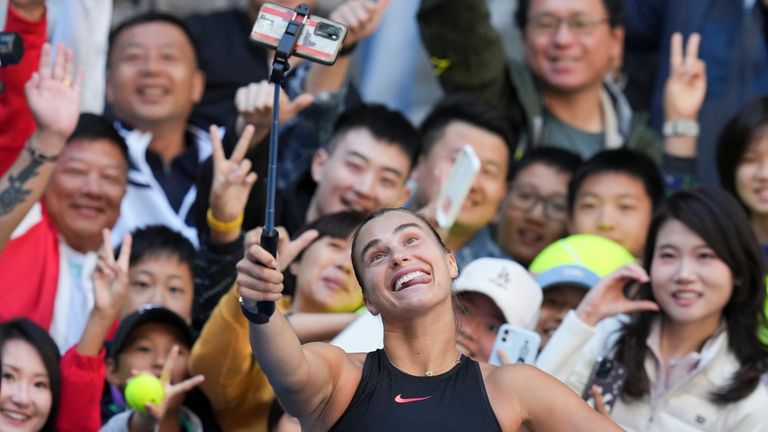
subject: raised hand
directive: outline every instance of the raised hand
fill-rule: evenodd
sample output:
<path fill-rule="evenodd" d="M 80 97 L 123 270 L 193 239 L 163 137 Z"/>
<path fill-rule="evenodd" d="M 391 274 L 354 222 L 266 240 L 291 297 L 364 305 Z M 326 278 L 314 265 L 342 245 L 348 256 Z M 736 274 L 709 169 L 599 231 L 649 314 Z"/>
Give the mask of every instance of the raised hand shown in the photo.
<path fill-rule="evenodd" d="M 683 52 L 683 36 L 679 33 L 674 33 L 671 39 L 670 58 L 670 73 L 665 85 L 664 94 L 664 108 L 666 120 L 695 120 L 703 103 L 706 92 L 707 83 L 705 63 L 698 57 L 701 37 L 698 33 L 692 33 L 689 37 Z"/>
<path fill-rule="evenodd" d="M 643 311 L 658 311 L 659 307 L 655 302 L 647 300 L 630 300 L 624 296 L 624 287 L 628 282 L 637 281 L 643 283 L 648 281 L 649 277 L 643 268 L 636 264 L 628 264 L 602 279 L 598 284 L 589 291 L 576 310 L 577 316 L 588 325 L 595 325 L 604 318 L 624 313 Z"/>
<path fill-rule="evenodd" d="M 160 379 L 164 387 L 165 392 L 165 396 L 162 402 L 159 404 L 146 403 L 146 411 L 159 423 L 163 420 L 170 407 L 175 407 L 181 404 L 186 393 L 204 381 L 204 375 L 196 375 L 178 383 L 171 383 L 171 372 L 178 359 L 179 351 L 179 345 L 174 345 L 163 367 Z M 133 373 L 140 373 L 138 370 Z"/>
<path fill-rule="evenodd" d="M 340 4 L 330 15 L 331 20 L 338 22 L 347 26 L 348 32 L 344 41 L 344 46 L 348 47 L 367 37 L 377 29 L 380 23 L 384 11 L 389 4 L 389 0 L 381 0 L 377 1 L 367 0 L 349 0 Z"/>
<path fill-rule="evenodd" d="M 219 130 L 215 125 L 210 127 L 210 134 L 213 151 L 212 159 L 213 165 L 213 172 L 209 203 L 211 211 L 215 219 L 226 222 L 236 220 L 244 210 L 252 187 L 257 178 L 257 174 L 251 171 L 252 162 L 245 157 L 254 133 L 254 126 L 249 126 L 245 128 L 228 160 L 225 155 L 219 134 Z"/>
<path fill-rule="evenodd" d="M 258 228 L 246 234 L 246 250 L 244 258 L 236 265 L 238 272 L 237 280 L 241 297 L 257 301 L 265 300 L 276 301 L 282 296 L 283 286 L 283 271 L 303 250 L 317 238 L 318 234 L 317 230 L 308 230 L 294 240 L 290 240 L 285 230 L 279 227 L 278 254 L 280 262 L 259 244 L 262 228 Z"/>
<path fill-rule="evenodd" d="M 75 71 L 73 51 L 61 44 L 57 48 L 56 60 L 52 61 L 50 44 L 46 43 L 42 48 L 39 68 L 25 85 L 25 92 L 28 104 L 37 124 L 38 132 L 49 133 L 65 139 L 71 134 L 76 126 L 79 116 L 80 100 L 79 96 L 82 78 L 82 70 Z"/>
<path fill-rule="evenodd" d="M 241 121 L 246 125 L 250 124 L 255 126 L 257 136 L 266 136 L 271 126 L 274 96 L 274 85 L 267 80 L 262 81 L 238 88 L 236 93 L 235 102 Z M 280 88 L 279 113 L 280 123 L 289 121 L 314 102 L 314 96 L 306 93 L 298 96 L 291 101 L 284 90 Z"/>
<path fill-rule="evenodd" d="M 105 228 L 103 232 L 103 244 L 98 253 L 98 262 L 92 276 L 95 303 L 94 304 L 94 312 L 110 323 L 116 319 L 126 300 L 128 291 L 128 279 L 129 259 L 131 250 L 132 238 L 129 233 L 125 235 L 119 253 L 119 258 L 115 258 L 112 248 L 111 231 Z"/>

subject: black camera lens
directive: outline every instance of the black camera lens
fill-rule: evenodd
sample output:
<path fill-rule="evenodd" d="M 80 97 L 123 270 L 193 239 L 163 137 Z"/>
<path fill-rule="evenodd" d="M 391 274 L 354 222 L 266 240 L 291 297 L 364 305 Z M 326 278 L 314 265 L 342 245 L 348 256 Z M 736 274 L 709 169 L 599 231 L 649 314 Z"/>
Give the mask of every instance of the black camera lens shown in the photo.
<path fill-rule="evenodd" d="M 324 22 L 320 22 L 315 29 L 315 34 L 322 37 L 333 40 L 337 40 L 341 34 L 341 28 Z"/>

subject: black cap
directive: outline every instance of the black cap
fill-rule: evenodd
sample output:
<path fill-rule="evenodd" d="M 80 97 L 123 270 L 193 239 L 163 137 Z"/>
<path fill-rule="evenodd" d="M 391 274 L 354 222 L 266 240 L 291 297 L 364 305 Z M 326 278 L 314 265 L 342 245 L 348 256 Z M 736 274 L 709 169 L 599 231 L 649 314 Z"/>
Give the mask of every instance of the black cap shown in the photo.
<path fill-rule="evenodd" d="M 108 354 L 108 358 L 115 359 L 125 347 L 126 343 L 136 328 L 145 324 L 152 323 L 160 323 L 168 325 L 174 329 L 178 330 L 187 346 L 191 347 L 194 341 L 194 336 L 191 327 L 178 315 L 174 312 L 161 306 L 155 305 L 144 305 L 136 311 L 122 319 L 109 345 Z"/>

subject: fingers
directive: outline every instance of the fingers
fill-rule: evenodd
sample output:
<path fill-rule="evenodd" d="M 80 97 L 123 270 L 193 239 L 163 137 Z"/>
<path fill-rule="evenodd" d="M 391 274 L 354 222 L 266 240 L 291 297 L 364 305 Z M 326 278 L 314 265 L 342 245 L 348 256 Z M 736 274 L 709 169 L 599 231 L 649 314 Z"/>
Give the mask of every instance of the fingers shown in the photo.
<path fill-rule="evenodd" d="M 315 99 L 313 95 L 308 93 L 303 94 L 298 96 L 292 101 L 292 105 L 294 114 L 298 113 L 302 111 L 308 107 L 313 103 Z"/>
<path fill-rule="evenodd" d="M 688 38 L 686 46 L 685 53 L 684 64 L 687 66 L 692 66 L 694 62 L 698 59 L 699 47 L 700 47 L 701 37 L 699 33 L 692 33 Z"/>
<path fill-rule="evenodd" d="M 671 36 L 670 55 L 670 70 L 674 71 L 682 65 L 683 61 L 683 50 L 682 46 L 683 42 L 682 33 L 676 32 Z"/>
<path fill-rule="evenodd" d="M 185 380 L 179 383 L 172 385 L 170 389 L 166 398 L 174 396 L 178 394 L 185 393 L 191 390 L 205 381 L 205 377 L 202 375 L 196 375 Z"/>
<path fill-rule="evenodd" d="M 67 57 L 72 55 L 70 51 L 62 44 L 58 44 L 56 48 L 56 53 L 55 58 L 53 61 L 52 73 L 51 78 L 56 81 L 61 81 L 69 78 L 65 74 L 65 64 L 69 61 Z"/>
<path fill-rule="evenodd" d="M 215 125 L 211 125 L 209 128 L 209 134 L 212 147 L 213 163 L 214 170 L 216 170 L 226 158 L 225 157 L 221 140 L 219 132 L 219 128 Z"/>
<path fill-rule="evenodd" d="M 276 260 L 265 250 L 258 245 L 253 245 L 247 250 L 244 259 L 237 263 L 236 267 L 238 271 L 237 280 L 240 290 L 241 296 L 255 300 L 276 300 L 280 298 L 283 288 L 283 276 L 282 272 L 278 270 Z"/>
<path fill-rule="evenodd" d="M 171 372 L 178 356 L 180 347 L 178 345 L 174 344 L 167 358 L 162 370 L 161 374 L 160 379 L 163 384 L 167 386 L 171 383 Z"/>
<path fill-rule="evenodd" d="M 259 245 L 262 231 L 263 231 L 263 227 L 258 227 L 248 231 L 245 235 L 244 240 L 245 250 L 249 249 L 252 245 Z"/>
<path fill-rule="evenodd" d="M 114 252 L 112 248 L 111 231 L 107 228 L 102 229 L 102 236 L 103 240 L 102 247 L 100 254 L 105 261 L 110 264 L 115 262 Z"/>
<path fill-rule="evenodd" d="M 234 149 L 230 160 L 234 162 L 240 162 L 245 156 L 247 152 L 255 131 L 254 125 L 247 125 L 243 131 Z"/>
<path fill-rule="evenodd" d="M 496 351 L 501 362 L 504 366 L 512 364 L 512 363 L 507 356 L 505 352 L 501 349 L 500 349 Z"/>
<path fill-rule="evenodd" d="M 319 236 L 319 231 L 312 229 L 303 233 L 297 238 L 290 242 L 281 253 L 281 260 L 287 264 L 293 261 L 296 257 Z"/>
<path fill-rule="evenodd" d="M 641 283 L 647 282 L 649 279 L 647 272 L 639 265 L 635 263 L 631 263 L 622 267 L 605 277 L 603 281 L 610 282 L 620 280 L 622 281 L 635 280 Z"/>
<path fill-rule="evenodd" d="M 46 42 L 42 46 L 39 64 L 38 71 L 40 75 L 40 78 L 46 79 L 50 79 L 51 75 L 51 70 L 50 66 L 51 62 L 51 44 Z"/>
<path fill-rule="evenodd" d="M 119 256 L 117 260 L 117 265 L 127 274 L 129 268 L 129 264 L 131 251 L 132 241 L 132 237 L 130 234 L 126 234 L 123 239 L 120 249 Z"/>
<path fill-rule="evenodd" d="M 605 416 L 610 418 L 610 413 L 607 408 L 603 401 L 601 391 L 599 387 L 595 385 L 593 385 L 590 390 L 591 394 L 593 397 L 595 405 L 595 409 L 600 413 Z"/>
<path fill-rule="evenodd" d="M 635 301 L 629 301 L 622 306 L 619 313 L 628 313 L 648 311 L 656 312 L 659 311 L 659 305 L 653 301 L 647 300 L 637 300 Z"/>

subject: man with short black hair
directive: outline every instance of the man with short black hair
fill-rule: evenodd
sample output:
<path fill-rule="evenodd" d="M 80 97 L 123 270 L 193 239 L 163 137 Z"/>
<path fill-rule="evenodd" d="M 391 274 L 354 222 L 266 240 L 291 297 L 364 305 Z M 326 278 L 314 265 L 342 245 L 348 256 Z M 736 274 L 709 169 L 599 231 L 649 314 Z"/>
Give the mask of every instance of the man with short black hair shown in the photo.
<path fill-rule="evenodd" d="M 514 153 L 515 138 L 504 116 L 473 97 L 463 95 L 446 98 L 434 108 L 421 125 L 422 151 L 413 175 L 416 187 L 410 206 L 415 209 L 422 209 L 434 203 L 438 196 L 440 188 L 445 181 L 461 148 L 469 144 L 480 159 L 481 167 L 453 226 L 448 231 L 444 241 L 454 253 L 460 268 L 477 258 L 484 257 L 503 257 L 504 255 L 495 243 L 487 226 L 494 216 L 506 192 L 506 185 L 511 159 Z"/>

